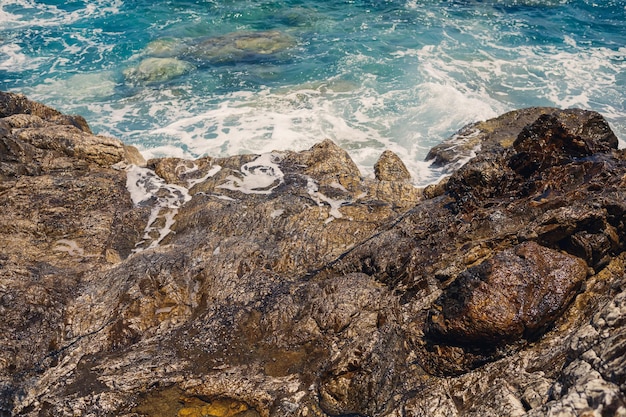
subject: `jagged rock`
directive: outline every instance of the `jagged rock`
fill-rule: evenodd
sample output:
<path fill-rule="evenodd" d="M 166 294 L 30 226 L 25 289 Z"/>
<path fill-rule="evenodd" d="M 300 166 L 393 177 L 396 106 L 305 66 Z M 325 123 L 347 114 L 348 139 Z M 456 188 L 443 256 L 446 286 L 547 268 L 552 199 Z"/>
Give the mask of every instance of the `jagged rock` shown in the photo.
<path fill-rule="evenodd" d="M 237 417 L 310 416 L 453 416 L 626 415 L 624 365 L 626 192 L 626 158 L 597 114 L 582 111 L 520 110 L 483 123 L 482 150 L 426 199 L 402 176 L 365 179 L 346 153 L 329 140 L 301 152 L 286 151 L 190 161 L 172 158 L 152 160 L 142 167 L 136 151 L 68 123 L 68 118 L 18 95 L 3 93 L 0 108 L 0 326 L 0 415 L 111 415 L 131 417 L 218 415 Z M 504 320 L 494 320 L 495 312 L 506 312 Z"/>
<path fill-rule="evenodd" d="M 541 115 L 553 113 L 558 109 L 547 107 L 534 107 L 511 111 L 490 120 L 473 123 L 465 126 L 451 137 L 431 149 L 426 156 L 426 161 L 432 161 L 435 166 L 445 167 L 448 172 L 452 172 L 456 170 L 479 151 L 490 151 L 499 147 L 507 148 L 512 146 L 523 128 L 537 120 Z"/>
<path fill-rule="evenodd" d="M 617 148 L 618 140 L 604 119 L 598 113 L 585 112 L 576 109 L 572 110 L 542 115 L 534 122 L 525 127 L 513 144 L 517 153 L 511 160 L 510 165 L 518 173 L 526 177 L 531 175 L 538 170 L 543 170 L 556 165 L 562 165 L 575 159 L 580 159 L 598 153 L 604 153 Z"/>
<path fill-rule="evenodd" d="M 82 116 L 76 115 L 73 116 L 65 115 L 58 111 L 40 103 L 28 100 L 24 95 L 4 92 L 0 91 L 0 118 L 3 118 L 14 115 L 32 115 L 51 122 L 62 125 L 71 125 L 87 133 L 92 133 L 86 121 Z"/>
<path fill-rule="evenodd" d="M 410 180 L 411 176 L 406 167 L 399 157 L 391 151 L 388 150 L 383 152 L 376 164 L 374 166 L 374 172 L 377 179 L 383 181 L 397 181 Z"/>

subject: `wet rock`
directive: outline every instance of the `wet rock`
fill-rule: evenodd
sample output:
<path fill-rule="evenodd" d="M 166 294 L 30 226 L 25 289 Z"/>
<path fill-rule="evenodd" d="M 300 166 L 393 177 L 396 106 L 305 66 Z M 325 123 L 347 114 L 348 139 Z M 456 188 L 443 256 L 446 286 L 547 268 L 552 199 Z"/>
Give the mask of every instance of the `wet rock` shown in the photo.
<path fill-rule="evenodd" d="M 338 181 L 343 186 L 349 189 L 358 183 L 361 175 L 359 170 L 346 151 L 342 149 L 333 142 L 327 139 L 318 144 L 314 145 L 311 149 L 296 156 L 297 159 L 290 163 L 295 164 L 303 164 L 305 167 L 304 174 L 313 174 L 323 179 L 322 183 L 329 183 L 333 181 Z"/>
<path fill-rule="evenodd" d="M 375 175 L 378 180 L 385 181 L 397 181 L 410 180 L 411 176 L 404 164 L 396 154 L 387 150 L 382 154 L 377 162 L 374 166 Z"/>
<path fill-rule="evenodd" d="M 70 331 L 72 318 L 67 315 L 68 307 L 78 295 L 77 290 L 87 283 L 96 272 L 108 268 L 104 254 L 115 252 L 120 259 L 129 255 L 147 217 L 143 210 L 134 210 L 128 199 L 125 173 L 110 168 L 111 164 L 126 161 L 127 148 L 117 140 L 91 135 L 88 128 L 81 130 L 56 113 L 19 95 L 7 93 L 3 96 L 5 109 L 25 112 L 20 114 L 4 115 L 0 123 L 4 127 L 0 141 L 0 238 L 1 242 L 0 291 L 2 316 L 0 343 L 3 347 L 0 356 L 0 412 L 12 414 L 5 404 L 13 404 L 13 397 L 24 395 L 22 389 L 9 385 L 9 381 L 22 379 L 31 372 L 40 375 L 47 368 L 56 366 L 67 339 L 76 340 L 80 333 L 72 336 Z"/>
<path fill-rule="evenodd" d="M 510 165 L 518 173 L 526 177 L 531 175 L 538 170 L 543 170 L 556 165 L 561 165 L 573 160 L 588 157 L 594 154 L 617 149 L 618 140 L 604 119 L 597 113 L 578 110 L 566 110 L 540 116 L 536 121 L 524 128 L 513 144 L 517 153 L 511 160 Z"/>
<path fill-rule="evenodd" d="M 445 289 L 443 294 L 435 303 L 428 320 L 426 335 L 458 346 L 475 345 L 492 348 L 501 343 L 511 342 L 523 337 L 531 338 L 551 324 L 567 306 L 586 277 L 587 265 L 581 259 L 543 247 L 533 242 L 526 242 L 496 254 L 492 258 L 464 271 L 452 284 Z"/>
<path fill-rule="evenodd" d="M 76 116 L 65 115 L 58 111 L 40 103 L 29 100 L 22 94 L 9 93 L 0 91 L 0 118 L 3 118 L 14 115 L 32 115 L 51 122 L 62 125 L 71 125 L 87 133 L 92 133 L 85 119 L 81 116 L 75 115 Z"/>
<path fill-rule="evenodd" d="M 334 350 L 333 359 L 321 376 L 319 391 L 321 408 L 330 415 L 358 414 L 363 415 L 378 415 L 391 410 L 394 404 L 393 397 L 405 366 L 407 353 L 399 333 L 399 310 L 385 288 L 364 274 L 353 274 L 322 281 L 312 288 L 311 313 L 319 328 L 324 332 L 339 335 L 342 340 L 341 346 Z M 389 352 L 394 352 L 390 361 Z"/>
<path fill-rule="evenodd" d="M 448 172 L 453 172 L 474 156 L 480 151 L 490 151 L 499 147 L 504 148 L 510 148 L 523 128 L 537 120 L 539 116 L 557 111 L 557 109 L 548 107 L 536 107 L 524 109 L 514 110 L 492 119 L 470 124 L 461 129 L 451 137 L 431 149 L 426 156 L 427 161 L 433 161 L 434 166 L 445 167 Z"/>
<path fill-rule="evenodd" d="M 71 124 L 66 117 L 18 95 L 4 94 L 0 105 L 0 296 L 0 415 L 114 415 L 127 416 L 218 415 L 240 417 L 360 415 L 365 416 L 452 416 L 625 415 L 624 330 L 624 237 L 626 233 L 626 152 L 614 149 L 614 140 L 603 121 L 590 111 L 520 110 L 481 124 L 481 150 L 424 199 L 407 179 L 398 161 L 389 152 L 378 167 L 379 178 L 364 178 L 345 151 L 329 140 L 303 151 L 188 160 L 168 158 L 144 162 L 135 150 Z"/>

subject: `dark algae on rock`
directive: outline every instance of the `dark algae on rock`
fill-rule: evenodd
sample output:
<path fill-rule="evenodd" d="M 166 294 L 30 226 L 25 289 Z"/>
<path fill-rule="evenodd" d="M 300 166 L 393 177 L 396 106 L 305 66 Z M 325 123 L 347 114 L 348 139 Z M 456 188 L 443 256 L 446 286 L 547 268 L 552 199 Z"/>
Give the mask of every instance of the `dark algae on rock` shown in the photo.
<path fill-rule="evenodd" d="M 626 277 L 625 272 L 626 155 L 603 117 L 591 111 L 544 108 L 523 109 L 468 126 L 430 152 L 429 159 L 450 172 L 450 177 L 422 191 L 414 187 L 405 166 L 396 155 L 386 150 L 375 167 L 376 178 L 364 178 L 346 152 L 327 140 L 305 151 L 186 160 L 171 158 L 144 161 L 136 150 L 114 139 L 93 134 L 82 117 L 65 115 L 18 94 L 0 94 L 0 416 L 202 416 L 225 417 L 318 416 L 625 416 Z"/>

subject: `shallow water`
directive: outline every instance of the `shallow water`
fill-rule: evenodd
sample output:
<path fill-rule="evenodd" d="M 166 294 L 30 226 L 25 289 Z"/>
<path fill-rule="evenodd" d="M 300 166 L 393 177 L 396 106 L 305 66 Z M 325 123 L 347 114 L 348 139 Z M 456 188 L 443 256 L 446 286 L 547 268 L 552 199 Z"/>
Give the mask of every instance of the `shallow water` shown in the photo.
<path fill-rule="evenodd" d="M 139 147 L 144 156 L 221 156 L 247 152 L 262 153 L 274 150 L 303 150 L 328 137 L 347 150 L 367 176 L 382 150 L 390 149 L 399 154 L 413 173 L 415 184 L 431 183 L 439 174 L 422 161 L 428 150 L 466 124 L 521 107 L 534 106 L 578 107 L 601 111 L 622 141 L 626 136 L 626 7 L 623 1 L 560 0 L 546 1 L 426 1 L 408 0 L 368 1 L 149 1 L 98 0 L 94 1 L 4 0 L 0 4 L 0 89 L 23 93 L 67 113 L 83 114 L 97 133 L 114 136 Z"/>

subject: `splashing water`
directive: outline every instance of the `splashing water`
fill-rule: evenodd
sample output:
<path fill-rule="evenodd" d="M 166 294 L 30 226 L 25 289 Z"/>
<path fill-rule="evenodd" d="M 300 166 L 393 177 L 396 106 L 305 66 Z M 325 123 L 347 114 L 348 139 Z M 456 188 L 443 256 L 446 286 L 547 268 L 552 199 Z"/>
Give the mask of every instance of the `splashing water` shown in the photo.
<path fill-rule="evenodd" d="M 560 0 L 454 1 L 436 2 L 431 0 L 329 1 L 176 0 L 167 2 L 108 0 L 44 0 L 4 0 L 0 5 L 0 89 L 23 93 L 67 113 L 83 114 L 97 133 L 114 136 L 139 147 L 144 156 L 197 157 L 305 149 L 328 137 L 348 151 L 365 175 L 371 175 L 375 161 L 384 149 L 392 149 L 405 161 L 417 185 L 432 182 L 437 176 L 423 160 L 428 150 L 466 124 L 495 116 L 511 109 L 533 106 L 579 107 L 602 112 L 622 141 L 626 136 L 626 7 L 622 1 Z"/>

